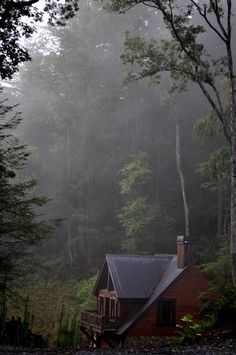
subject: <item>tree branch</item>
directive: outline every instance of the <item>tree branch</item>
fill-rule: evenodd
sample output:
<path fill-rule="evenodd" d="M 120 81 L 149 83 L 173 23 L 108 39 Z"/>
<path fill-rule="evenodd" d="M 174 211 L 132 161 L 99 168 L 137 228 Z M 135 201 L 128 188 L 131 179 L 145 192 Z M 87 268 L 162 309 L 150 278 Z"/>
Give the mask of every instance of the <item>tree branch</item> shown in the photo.
<path fill-rule="evenodd" d="M 225 124 L 224 117 L 221 113 L 219 109 L 217 107 L 211 96 L 208 92 L 201 80 L 197 80 L 197 82 L 203 93 L 207 99 L 213 109 L 216 113 L 217 116 L 222 124 L 222 127 L 226 138 L 229 143 L 231 142 L 231 138 L 229 133 L 227 129 L 227 125 Z"/>
<path fill-rule="evenodd" d="M 19 1 L 11 3 L 14 5 L 11 7 L 18 8 L 28 7 L 38 2 L 40 1 L 38 0 L 31 0 L 25 1 L 26 0 L 22 1 Z"/>
<path fill-rule="evenodd" d="M 231 16 L 232 2 L 231 0 L 227 0 L 227 5 L 228 9 L 227 16 L 227 29 L 229 41 L 231 38 Z"/>
<path fill-rule="evenodd" d="M 223 34 L 223 37 L 222 35 L 213 24 L 212 24 L 207 15 L 206 8 L 205 6 L 204 11 L 202 11 L 202 9 L 198 3 L 194 0 L 189 0 L 193 3 L 197 10 L 200 15 L 201 16 L 202 16 L 211 29 L 220 37 L 222 41 L 226 42 L 227 34 L 220 20 L 216 14 L 214 10 L 214 12 L 216 16 L 217 21 L 221 30 Z"/>

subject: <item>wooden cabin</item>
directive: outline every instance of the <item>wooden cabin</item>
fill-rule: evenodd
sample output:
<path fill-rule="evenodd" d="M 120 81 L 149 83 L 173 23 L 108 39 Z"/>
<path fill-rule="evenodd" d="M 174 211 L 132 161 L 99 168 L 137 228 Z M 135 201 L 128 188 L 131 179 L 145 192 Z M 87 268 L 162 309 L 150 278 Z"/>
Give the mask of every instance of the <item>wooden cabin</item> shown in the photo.
<path fill-rule="evenodd" d="M 130 339 L 141 338 L 150 339 L 154 337 L 168 337 L 176 334 L 176 324 L 180 324 L 182 316 L 188 313 L 200 317 L 201 306 L 200 295 L 209 291 L 209 281 L 204 273 L 194 264 L 195 252 L 195 245 L 180 235 L 177 239 L 177 255 L 168 254 L 146 255 L 106 255 L 104 263 L 95 285 L 93 292 L 97 299 L 97 310 L 83 311 L 81 317 L 81 329 L 96 347 L 112 347 L 123 346 Z"/>

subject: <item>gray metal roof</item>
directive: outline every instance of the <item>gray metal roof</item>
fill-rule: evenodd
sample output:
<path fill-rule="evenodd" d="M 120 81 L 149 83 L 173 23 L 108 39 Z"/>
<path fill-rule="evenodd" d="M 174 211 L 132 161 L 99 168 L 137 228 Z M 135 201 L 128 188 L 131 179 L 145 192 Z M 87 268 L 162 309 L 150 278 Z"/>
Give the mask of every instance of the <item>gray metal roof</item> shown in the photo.
<path fill-rule="evenodd" d="M 159 254 L 154 256 L 146 255 L 106 255 L 106 260 L 117 296 L 119 298 L 131 298 L 142 299 L 149 298 L 153 292 L 171 260 L 173 259 L 174 255 L 166 254 Z"/>
<path fill-rule="evenodd" d="M 161 295 L 179 276 L 179 275 L 185 271 L 188 266 L 182 269 L 178 268 L 177 267 L 177 258 L 175 255 L 169 263 L 160 281 L 157 285 L 152 295 L 149 299 L 139 311 L 133 316 L 124 323 L 116 332 L 116 334 L 121 335 L 147 310 Z"/>

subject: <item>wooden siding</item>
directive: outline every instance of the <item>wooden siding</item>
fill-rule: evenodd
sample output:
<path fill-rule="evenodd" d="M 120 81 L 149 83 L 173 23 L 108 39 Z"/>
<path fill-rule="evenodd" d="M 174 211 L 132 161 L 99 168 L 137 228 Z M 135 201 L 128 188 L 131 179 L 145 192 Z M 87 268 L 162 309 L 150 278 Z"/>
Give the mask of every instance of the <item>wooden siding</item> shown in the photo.
<path fill-rule="evenodd" d="M 176 299 L 176 324 L 181 324 L 181 320 L 182 316 L 188 313 L 195 314 L 199 316 L 200 312 L 200 295 L 204 292 L 209 292 L 209 282 L 205 275 L 195 266 L 191 266 L 165 291 L 163 293 L 159 299 Z M 155 301 L 150 307 L 127 331 L 127 336 L 169 336 L 174 335 L 176 328 L 175 326 L 158 325 L 158 301 Z"/>
<path fill-rule="evenodd" d="M 128 318 L 132 316 L 143 306 L 146 301 L 147 300 L 142 300 L 133 299 L 129 300 L 120 300 L 118 304 L 119 313 L 118 314 L 120 318 L 120 323 L 125 322 Z"/>

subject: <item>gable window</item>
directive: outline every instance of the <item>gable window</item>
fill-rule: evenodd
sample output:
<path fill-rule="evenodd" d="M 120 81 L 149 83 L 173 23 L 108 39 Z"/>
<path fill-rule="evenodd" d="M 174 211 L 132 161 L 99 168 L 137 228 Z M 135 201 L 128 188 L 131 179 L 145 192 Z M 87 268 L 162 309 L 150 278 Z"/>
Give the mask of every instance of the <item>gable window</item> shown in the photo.
<path fill-rule="evenodd" d="M 160 300 L 158 304 L 158 323 L 162 325 L 175 325 L 176 321 L 176 315 L 175 317 L 176 310 L 175 303 L 176 303 L 174 299 L 169 299 L 167 300 Z"/>

